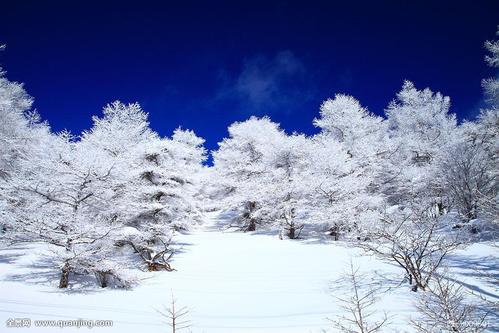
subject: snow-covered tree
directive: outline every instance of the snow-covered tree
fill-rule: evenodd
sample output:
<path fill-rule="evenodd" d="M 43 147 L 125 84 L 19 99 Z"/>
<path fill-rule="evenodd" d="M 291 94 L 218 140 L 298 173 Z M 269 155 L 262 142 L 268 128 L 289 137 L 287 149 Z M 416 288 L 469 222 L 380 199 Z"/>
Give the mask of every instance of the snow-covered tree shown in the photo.
<path fill-rule="evenodd" d="M 464 221 L 469 222 L 480 217 L 497 221 L 498 211 L 497 198 L 499 191 L 499 185 L 498 181 L 499 173 L 497 166 L 499 162 L 498 156 L 499 146 L 499 82 L 497 78 L 484 79 L 482 83 L 485 91 L 487 107 L 482 109 L 476 121 L 465 121 L 457 130 L 457 136 L 450 145 L 449 153 L 444 161 L 441 171 L 450 199 Z M 488 65 L 494 68 L 499 68 L 499 41 L 487 41 L 485 45 L 490 54 L 485 59 Z M 471 230 L 475 232 L 479 229 L 472 225 Z"/>
<path fill-rule="evenodd" d="M 485 91 L 487 97 L 487 101 L 496 109 L 499 105 L 499 79 L 496 77 L 492 78 L 487 78 L 482 81 L 482 85 Z M 485 42 L 485 48 L 491 53 L 485 57 L 485 60 L 488 65 L 493 68 L 499 68 L 499 40 Z M 499 25 L 496 34 L 499 37 Z"/>
<path fill-rule="evenodd" d="M 252 117 L 246 121 L 233 123 L 229 128 L 229 137 L 219 143 L 219 149 L 213 153 L 215 173 L 219 189 L 218 195 L 223 199 L 223 204 L 226 209 L 235 213 L 235 222 L 246 231 L 254 231 L 266 218 L 266 211 L 261 209 L 264 199 L 264 194 L 268 185 L 265 181 L 269 175 L 269 164 L 274 157 L 275 145 L 285 137 L 285 133 L 280 129 L 278 124 L 274 123 L 267 117 L 261 118 Z"/>
<path fill-rule="evenodd" d="M 291 239 L 298 238 L 308 218 L 309 212 L 312 208 L 310 205 L 309 197 L 310 189 L 304 177 L 305 171 L 309 166 L 310 158 L 308 157 L 309 149 L 309 140 L 302 135 L 296 135 L 289 136 L 282 136 L 279 141 L 274 142 L 274 152 L 270 158 L 267 168 L 268 173 L 262 178 L 263 189 L 261 206 L 270 222 L 275 221 L 280 229 L 280 236 L 285 235 Z"/>
<path fill-rule="evenodd" d="M 47 138 L 49 133 L 49 129 L 46 123 L 40 122 L 40 117 L 32 108 L 33 99 L 26 92 L 22 84 L 9 81 L 0 67 L 0 162 L 0 178 L 5 179 L 18 168 L 18 162 L 30 154 L 30 149 L 41 141 Z"/>
<path fill-rule="evenodd" d="M 118 282 L 126 284 L 121 275 L 124 271 L 119 268 L 119 264 L 112 261 L 110 238 L 119 225 L 115 216 L 109 213 L 113 204 L 113 189 L 109 181 L 112 176 L 112 169 L 99 168 L 87 160 L 88 152 L 80 150 L 69 134 L 62 133 L 47 144 L 38 146 L 38 151 L 25 160 L 21 167 L 22 172 L 12 176 L 8 187 L 9 203 L 6 211 L 13 217 L 10 225 L 8 237 L 15 241 L 42 242 L 50 244 L 55 262 L 61 271 L 59 288 L 67 288 L 71 273 L 99 274 L 105 272 L 116 277 Z"/>
<path fill-rule="evenodd" d="M 226 207 L 235 214 L 235 220 L 244 230 L 253 231 L 259 225 L 279 228 L 281 237 L 285 235 L 290 238 L 298 238 L 311 208 L 308 194 L 310 190 L 306 182 L 304 173 L 310 161 L 309 154 L 310 141 L 302 135 L 293 135 L 289 136 L 280 129 L 278 124 L 271 122 L 269 118 L 257 118 L 253 117 L 244 122 L 232 124 L 229 128 L 230 137 L 220 143 L 220 149 L 213 153 L 215 171 Z"/>
<path fill-rule="evenodd" d="M 127 105 L 117 101 L 104 107 L 102 117 L 93 116 L 94 125 L 90 130 L 84 132 L 78 146 L 84 151 L 90 154 L 91 162 L 95 167 L 99 166 L 109 169 L 112 177 L 113 205 L 109 206 L 108 214 L 114 217 L 119 224 L 114 236 L 113 243 L 119 246 L 130 245 L 139 258 L 143 258 L 149 264 L 167 259 L 170 253 L 168 246 L 171 235 L 171 231 L 165 224 L 163 229 L 157 228 L 163 231 L 156 241 L 162 250 L 157 250 L 152 246 L 146 251 L 140 246 L 151 239 L 150 234 L 159 234 L 153 231 L 153 226 L 143 222 L 132 225 L 132 221 L 145 210 L 136 196 L 145 195 L 134 183 L 140 180 L 140 176 L 135 174 L 137 167 L 134 163 L 136 159 L 144 158 L 141 154 L 141 149 L 145 149 L 160 139 L 149 127 L 148 116 L 137 103 Z M 158 257 L 154 258 L 157 253 L 160 253 Z M 165 260 L 164 265 L 169 268 Z"/>
<path fill-rule="evenodd" d="M 372 160 L 383 153 L 385 144 L 386 128 L 382 117 L 377 116 L 371 113 L 359 103 L 356 99 L 351 96 L 341 94 L 337 94 L 334 99 L 329 99 L 324 102 L 320 109 L 320 118 L 314 119 L 314 125 L 320 128 L 322 133 L 338 142 L 340 142 L 350 157 L 354 157 L 365 165 L 374 164 Z"/>
<path fill-rule="evenodd" d="M 497 206 L 496 199 L 499 188 L 498 181 L 499 174 L 496 166 L 499 162 L 497 154 L 499 134 L 499 113 L 493 110 L 483 110 L 476 122 L 465 122 L 456 132 L 460 134 L 452 144 L 442 165 L 442 174 L 445 181 L 445 188 L 454 208 L 458 211 L 465 223 L 480 217 L 496 218 L 499 212 Z"/>
<path fill-rule="evenodd" d="M 130 164 L 131 172 L 130 178 L 125 185 L 126 191 L 119 207 L 125 219 L 126 233 L 123 238 L 122 242 L 131 246 L 145 262 L 149 270 L 171 269 L 168 263 L 171 252 L 169 246 L 174 231 L 188 229 L 193 225 L 201 221 L 201 214 L 195 201 L 195 189 L 194 177 L 195 167 L 200 168 L 204 156 L 201 145 L 203 141 L 190 132 L 181 133 L 178 129 L 174 135 L 174 139 L 157 139 L 145 146 L 139 147 L 136 155 Z M 191 136 L 192 141 L 178 141 L 178 136 Z"/>
<path fill-rule="evenodd" d="M 450 99 L 438 93 L 434 93 L 429 89 L 417 90 L 412 82 L 406 81 L 396 99 L 390 103 L 386 111 L 388 120 L 391 151 L 386 157 L 383 167 L 384 173 L 380 181 L 383 191 L 388 197 L 392 204 L 400 204 L 417 199 L 422 201 L 422 205 L 432 204 L 438 213 L 442 213 L 445 208 L 445 197 L 439 175 L 440 165 L 455 137 L 456 121 L 455 116 L 449 113 Z"/>
<path fill-rule="evenodd" d="M 80 145 L 93 152 L 94 164 L 104 161 L 112 171 L 114 176 L 114 199 L 115 205 L 111 207 L 111 213 L 122 223 L 116 244 L 130 246 L 133 250 L 146 265 L 148 270 L 171 269 L 168 261 L 171 256 L 170 242 L 174 230 L 185 229 L 199 219 L 199 212 L 193 200 L 195 194 L 194 177 L 205 158 L 205 152 L 202 146 L 203 141 L 190 131 L 176 130 L 172 139 L 161 138 L 149 128 L 148 116 L 138 104 L 124 104 L 116 102 L 105 107 L 102 119 L 94 116 L 94 127 L 89 131 L 84 133 Z"/>
<path fill-rule="evenodd" d="M 9 182 L 12 175 L 19 175 L 22 171 L 21 163 L 34 154 L 38 146 L 43 144 L 51 140 L 50 132 L 46 123 L 40 122 L 38 114 L 31 109 L 32 103 L 32 99 L 25 91 L 22 84 L 9 81 L 5 76 L 5 74 L 0 67 L 0 214 L 1 218 L 0 225 L 0 233 L 5 231 L 12 218 L 7 212 L 10 200 L 8 193 Z"/>
<path fill-rule="evenodd" d="M 375 222 L 378 218 L 377 209 L 382 199 L 375 186 L 376 175 L 380 172 L 380 160 L 388 149 L 386 147 L 386 127 L 383 119 L 368 112 L 357 100 L 350 96 L 340 94 L 335 97 L 324 102 L 321 108 L 321 118 L 315 119 L 314 124 L 321 128 L 321 133 L 315 136 L 312 141 L 310 166 L 307 171 L 310 188 L 314 189 L 313 198 L 313 205 L 316 209 L 311 212 L 316 223 L 323 223 L 334 238 L 338 239 L 340 234 L 356 230 L 355 235 L 359 238 L 365 225 Z"/>
<path fill-rule="evenodd" d="M 96 273 L 99 267 L 108 266 L 105 253 L 109 249 L 104 240 L 114 228 L 114 219 L 106 213 L 105 207 L 109 204 L 109 188 L 107 184 L 110 175 L 109 168 L 96 168 L 88 159 L 92 152 L 87 153 L 79 149 L 68 133 L 51 134 L 46 123 L 41 123 L 36 113 L 30 111 L 32 100 L 26 93 L 21 84 L 10 82 L 1 75 L 0 82 L 0 108 L 1 166 L 2 173 L 0 191 L 2 222 L 5 233 L 2 238 L 12 241 L 39 241 L 51 244 L 55 261 L 61 271 L 60 287 L 67 287 L 70 273 L 75 272 Z"/>

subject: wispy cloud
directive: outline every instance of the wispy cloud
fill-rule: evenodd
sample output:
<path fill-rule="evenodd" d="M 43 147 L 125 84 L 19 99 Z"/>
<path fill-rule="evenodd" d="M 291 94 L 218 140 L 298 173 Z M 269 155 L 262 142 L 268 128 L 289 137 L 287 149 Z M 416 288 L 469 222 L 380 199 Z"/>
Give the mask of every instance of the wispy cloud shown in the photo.
<path fill-rule="evenodd" d="M 312 78 L 304 63 L 290 51 L 281 51 L 271 57 L 260 55 L 248 58 L 244 61 L 240 70 L 236 75 L 222 74 L 222 83 L 217 94 L 217 99 L 232 100 L 238 103 L 240 108 L 243 112 L 262 113 L 260 112 L 270 113 L 278 111 L 287 113 L 298 107 L 312 98 L 315 90 Z"/>

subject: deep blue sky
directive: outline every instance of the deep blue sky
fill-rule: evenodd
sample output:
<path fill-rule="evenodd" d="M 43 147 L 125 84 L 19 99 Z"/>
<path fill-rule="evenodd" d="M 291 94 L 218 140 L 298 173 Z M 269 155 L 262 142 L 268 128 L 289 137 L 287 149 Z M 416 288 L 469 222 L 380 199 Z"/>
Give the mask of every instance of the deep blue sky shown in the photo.
<path fill-rule="evenodd" d="M 39 1 L 9 0 L 1 4 L 0 41 L 8 46 L 0 55 L 0 63 L 11 80 L 24 82 L 29 93 L 35 97 L 35 107 L 56 131 L 66 128 L 76 133 L 91 126 L 91 115 L 99 114 L 105 104 L 117 99 L 127 102 L 139 101 L 150 116 L 151 126 L 161 134 L 168 135 L 178 126 L 193 129 L 207 140 L 207 147 L 211 149 L 225 136 L 228 124 L 254 115 L 269 115 L 287 130 L 313 133 L 312 119 L 317 116 L 321 101 L 340 92 L 353 95 L 373 112 L 380 114 L 401 86 L 404 79 L 412 80 L 419 88 L 429 87 L 450 96 L 453 110 L 461 119 L 475 117 L 482 98 L 480 79 L 495 74 L 483 63 L 485 39 L 494 39 L 499 17 L 499 1 L 343 1 L 261 1 L 129 1 Z"/>

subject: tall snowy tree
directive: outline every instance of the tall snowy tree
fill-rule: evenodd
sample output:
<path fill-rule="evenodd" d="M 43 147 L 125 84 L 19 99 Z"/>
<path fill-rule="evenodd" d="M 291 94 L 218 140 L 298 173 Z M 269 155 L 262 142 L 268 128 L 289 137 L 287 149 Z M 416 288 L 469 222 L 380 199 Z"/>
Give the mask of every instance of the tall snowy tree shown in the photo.
<path fill-rule="evenodd" d="M 281 236 L 286 235 L 289 239 L 294 239 L 299 237 L 308 217 L 308 213 L 311 208 L 309 198 L 310 189 L 304 178 L 304 173 L 307 168 L 310 161 L 309 155 L 309 140 L 302 135 L 295 134 L 290 136 L 282 136 L 274 145 L 274 153 L 270 156 L 269 163 L 267 167 L 268 172 L 262 182 L 264 190 L 262 194 L 262 209 L 271 221 L 276 221 L 281 231 Z"/>
<path fill-rule="evenodd" d="M 110 214 L 114 215 L 121 222 L 122 227 L 116 236 L 118 245 L 129 245 L 146 265 L 148 270 L 171 269 L 168 260 L 171 255 L 170 242 L 174 230 L 185 229 L 199 219 L 199 213 L 193 199 L 195 192 L 193 179 L 205 158 L 205 152 L 202 146 L 203 141 L 190 131 L 176 130 L 172 139 L 162 139 L 149 128 L 148 116 L 138 104 L 123 104 L 117 101 L 104 109 L 103 118 L 94 117 L 94 127 L 84 134 L 80 144 L 90 151 L 94 151 L 93 157 L 106 162 L 114 175 L 114 202 Z"/>
<path fill-rule="evenodd" d="M 340 143 L 350 157 L 354 157 L 360 162 L 362 161 L 365 165 L 374 163 L 373 159 L 384 151 L 386 131 L 386 127 L 382 117 L 377 116 L 371 113 L 359 103 L 356 99 L 351 96 L 341 94 L 337 94 L 334 99 L 328 99 L 321 105 L 320 112 L 320 118 L 314 119 L 314 125 L 320 128 L 322 134 Z"/>
<path fill-rule="evenodd" d="M 144 146 L 139 147 L 134 158 L 130 162 L 130 178 L 125 185 L 126 193 L 118 206 L 124 215 L 126 228 L 122 243 L 130 245 L 139 255 L 147 265 L 148 270 L 166 269 L 171 271 L 168 260 L 172 253 L 169 247 L 174 231 L 188 229 L 195 224 L 201 221 L 201 213 L 195 199 L 197 187 L 195 173 L 200 171 L 202 162 L 205 157 L 202 146 L 203 140 L 199 138 L 189 131 L 176 130 L 173 139 L 156 139 Z"/>
<path fill-rule="evenodd" d="M 466 121 L 457 130 L 457 137 L 452 143 L 447 157 L 443 165 L 442 173 L 448 193 L 454 206 L 460 214 L 465 223 L 481 217 L 497 221 L 498 211 L 497 198 L 499 191 L 499 172 L 497 166 L 499 162 L 498 156 L 499 146 L 499 82 L 497 78 L 484 79 L 482 83 L 485 91 L 487 107 L 482 109 L 476 121 Z M 490 54 L 485 59 L 488 65 L 494 68 L 499 68 L 499 41 L 487 41 L 485 45 Z M 478 231 L 473 225 L 471 230 Z"/>
<path fill-rule="evenodd" d="M 25 91 L 22 84 L 9 81 L 0 67 L 0 114 L 1 118 L 0 127 L 0 178 L 4 179 L 17 169 L 19 161 L 28 156 L 31 148 L 48 137 L 49 131 L 47 124 L 40 122 L 38 114 L 31 109 L 33 101 L 31 97 Z"/>
<path fill-rule="evenodd" d="M 10 198 L 7 212 L 13 217 L 8 237 L 15 241 L 44 242 L 51 246 L 55 262 L 61 271 L 59 288 L 67 288 L 71 273 L 92 273 L 99 274 L 105 270 L 122 282 L 120 276 L 121 270 L 110 271 L 110 250 L 113 246 L 109 242 L 109 238 L 118 226 L 115 216 L 109 214 L 112 205 L 113 189 L 110 185 L 111 168 L 105 169 L 96 167 L 88 158 L 89 152 L 80 150 L 67 133 L 62 133 L 46 145 L 38 146 L 39 150 L 23 163 L 20 173 L 12 177 L 8 187 Z"/>
<path fill-rule="evenodd" d="M 387 156 L 385 165 L 383 165 L 384 173 L 382 182 L 384 193 L 388 195 L 391 204 L 400 204 L 417 199 L 423 201 L 421 205 L 433 204 L 438 214 L 443 212 L 446 206 L 444 193 L 438 174 L 440 165 L 454 139 L 456 124 L 455 116 L 449 112 L 450 104 L 450 99 L 438 93 L 434 93 L 429 89 L 417 90 L 412 82 L 406 81 L 396 99 L 390 103 L 386 111 L 389 125 L 389 134 L 392 150 Z"/>
<path fill-rule="evenodd" d="M 487 100 L 492 106 L 495 110 L 499 105 L 499 79 L 496 77 L 492 78 L 483 79 L 482 84 L 483 88 L 484 88 Z M 488 65 L 493 68 L 499 68 L 499 39 L 494 41 L 486 41 L 485 44 L 486 49 L 491 53 L 485 57 L 485 60 Z M 497 30 L 496 35 L 499 36 L 499 25 Z"/>
<path fill-rule="evenodd" d="M 476 122 L 464 122 L 456 132 L 460 134 L 450 147 L 448 154 L 442 165 L 441 175 L 445 182 L 444 185 L 453 207 L 457 210 L 463 220 L 468 222 L 481 216 L 495 219 L 499 213 L 496 202 L 499 187 L 498 182 L 497 158 L 499 131 L 499 113 L 492 110 L 483 110 Z"/>
<path fill-rule="evenodd" d="M 9 193 L 10 179 L 13 175 L 18 176 L 23 172 L 22 167 L 23 162 L 38 151 L 37 147 L 45 144 L 52 139 L 49 128 L 46 123 L 40 122 L 38 114 L 31 109 L 32 105 L 32 99 L 25 91 L 22 84 L 9 81 L 5 76 L 5 74 L 0 67 L 0 214 L 1 218 L 0 225 L 0 233 L 4 232 L 13 221 L 13 216 L 8 213 L 9 204 L 13 201 L 11 197 L 12 193 Z"/>
<path fill-rule="evenodd" d="M 265 181 L 269 175 L 269 164 L 274 155 L 275 145 L 283 139 L 285 135 L 278 125 L 266 117 L 262 118 L 252 117 L 246 121 L 233 123 L 229 128 L 229 137 L 219 143 L 219 149 L 213 153 L 215 173 L 219 189 L 218 195 L 222 198 L 226 209 L 235 213 L 235 220 L 245 231 L 254 231 L 258 224 L 264 223 L 266 219 L 265 212 L 262 208 L 262 199 L 268 185 Z"/>
<path fill-rule="evenodd" d="M 337 240 L 341 234 L 351 231 L 358 237 L 365 225 L 375 222 L 377 218 L 377 208 L 382 200 L 375 185 L 376 175 L 380 172 L 381 160 L 386 153 L 386 125 L 382 118 L 369 113 L 367 109 L 363 108 L 357 100 L 350 96 L 339 94 L 335 98 L 325 101 L 321 107 L 321 117 L 314 120 L 314 124 L 321 128 L 321 133 L 313 137 L 312 161 L 308 170 L 311 187 L 315 189 L 314 202 L 316 209 L 312 211 L 316 223 L 323 223 L 333 237 Z"/>

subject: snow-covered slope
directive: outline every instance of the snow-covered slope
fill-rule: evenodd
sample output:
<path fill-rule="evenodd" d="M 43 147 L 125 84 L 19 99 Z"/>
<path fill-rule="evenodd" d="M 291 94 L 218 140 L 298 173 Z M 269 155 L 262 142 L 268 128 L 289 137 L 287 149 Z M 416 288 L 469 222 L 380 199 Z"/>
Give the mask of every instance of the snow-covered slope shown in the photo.
<path fill-rule="evenodd" d="M 169 304 L 173 292 L 179 306 L 188 306 L 192 332 L 319 332 L 332 326 L 327 319 L 342 313 L 335 296 L 340 296 L 349 291 L 337 281 L 350 264 L 350 260 L 375 283 L 383 282 L 382 295 L 377 307 L 392 316 L 393 328 L 401 328 L 414 313 L 415 293 L 409 292 L 406 284 L 400 285 L 401 272 L 399 268 L 366 256 L 340 242 L 327 243 L 318 241 L 279 240 L 274 235 L 222 232 L 216 228 L 216 212 L 205 225 L 189 234 L 177 236 L 180 249 L 173 262 L 176 272 L 143 273 L 147 278 L 131 290 L 107 289 L 79 285 L 65 291 L 57 289 L 57 275 L 36 252 L 39 248 L 13 247 L 0 251 L 0 332 L 4 331 L 4 323 L 10 318 L 52 319 L 61 320 L 80 318 L 114 320 L 113 328 L 93 328 L 103 332 L 171 332 L 157 311 L 165 309 Z M 485 272 L 489 278 L 498 276 L 498 255 L 489 244 L 477 244 L 452 256 L 448 264 L 458 280 L 476 293 L 481 293 L 493 300 L 499 300 L 497 291 L 492 283 L 480 275 Z M 53 332 L 55 328 L 43 329 L 33 327 L 24 331 L 38 331 Z M 63 332 L 78 331 L 66 327 Z"/>

